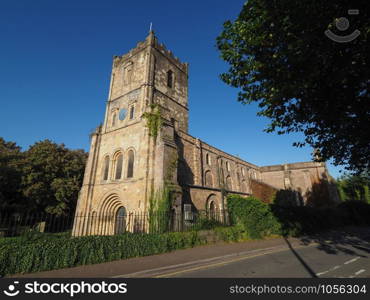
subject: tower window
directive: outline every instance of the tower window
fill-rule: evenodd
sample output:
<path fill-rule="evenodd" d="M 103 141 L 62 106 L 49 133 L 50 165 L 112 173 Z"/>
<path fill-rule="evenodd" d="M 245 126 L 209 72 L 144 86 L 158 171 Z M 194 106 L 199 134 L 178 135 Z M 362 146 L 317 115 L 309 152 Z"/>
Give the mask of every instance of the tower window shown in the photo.
<path fill-rule="evenodd" d="M 134 106 L 133 104 L 130 108 L 129 117 L 129 118 L 131 121 L 134 117 Z"/>
<path fill-rule="evenodd" d="M 120 153 L 116 158 L 116 166 L 115 175 L 115 179 L 121 179 L 122 173 L 123 159 L 123 155 Z"/>
<path fill-rule="evenodd" d="M 210 156 L 207 152 L 206 157 L 206 161 L 207 165 L 211 165 L 211 161 Z"/>
<path fill-rule="evenodd" d="M 128 84 L 131 83 L 132 77 L 132 67 L 133 63 L 131 62 L 130 62 L 124 67 L 123 78 L 124 84 Z"/>
<path fill-rule="evenodd" d="M 167 87 L 172 88 L 173 86 L 173 73 L 170 69 L 167 73 Z"/>
<path fill-rule="evenodd" d="M 133 176 L 134 160 L 134 153 L 131 149 L 128 153 L 128 157 L 127 174 L 127 178 L 132 178 Z"/>
<path fill-rule="evenodd" d="M 106 156 L 104 160 L 104 169 L 103 180 L 107 180 L 108 179 L 109 167 L 109 156 Z"/>

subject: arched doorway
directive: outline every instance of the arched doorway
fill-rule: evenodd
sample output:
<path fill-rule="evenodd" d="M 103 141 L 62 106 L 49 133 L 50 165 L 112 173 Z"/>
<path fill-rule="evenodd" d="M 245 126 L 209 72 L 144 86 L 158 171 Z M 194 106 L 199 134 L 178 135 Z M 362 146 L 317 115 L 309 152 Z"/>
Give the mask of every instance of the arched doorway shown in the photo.
<path fill-rule="evenodd" d="M 115 227 L 115 234 L 121 234 L 125 232 L 126 230 L 126 216 L 127 218 L 126 209 L 122 206 L 120 207 L 119 207 L 116 214 Z"/>
<path fill-rule="evenodd" d="M 213 194 L 211 194 L 208 198 L 206 204 L 206 212 L 209 219 L 216 220 L 218 219 L 217 199 L 217 197 Z"/>
<path fill-rule="evenodd" d="M 210 201 L 209 206 L 209 214 L 210 218 L 214 220 L 215 218 L 216 220 L 216 205 L 214 201 Z"/>

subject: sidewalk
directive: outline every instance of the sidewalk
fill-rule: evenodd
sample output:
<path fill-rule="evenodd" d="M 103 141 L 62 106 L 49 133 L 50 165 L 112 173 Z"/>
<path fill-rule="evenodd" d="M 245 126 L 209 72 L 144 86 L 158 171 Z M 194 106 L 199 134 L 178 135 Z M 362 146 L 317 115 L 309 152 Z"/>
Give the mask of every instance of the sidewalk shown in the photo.
<path fill-rule="evenodd" d="M 35 273 L 12 275 L 8 277 L 29 278 L 69 278 L 124 277 L 140 277 L 131 274 L 159 268 L 164 268 L 176 265 L 189 264 L 202 260 L 215 259 L 225 256 L 233 256 L 244 255 L 249 251 L 257 253 L 255 250 L 261 249 L 261 251 L 267 248 L 288 248 L 287 244 L 283 238 L 271 238 L 270 239 L 249 241 L 236 243 L 221 243 L 206 245 L 188 249 L 178 250 L 172 252 L 150 256 L 133 258 L 92 265 L 87 265 L 64 269 L 55 270 Z M 290 238 L 289 240 L 292 245 L 302 245 L 299 239 Z"/>

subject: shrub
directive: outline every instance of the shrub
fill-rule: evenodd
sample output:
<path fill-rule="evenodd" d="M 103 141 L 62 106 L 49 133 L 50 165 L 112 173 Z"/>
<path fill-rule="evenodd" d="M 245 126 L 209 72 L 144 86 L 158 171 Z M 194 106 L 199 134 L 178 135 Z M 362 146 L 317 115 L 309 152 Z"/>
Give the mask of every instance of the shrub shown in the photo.
<path fill-rule="evenodd" d="M 228 242 L 235 242 L 244 240 L 248 239 L 248 235 L 243 226 L 237 225 L 236 226 L 226 227 L 218 227 L 214 228 L 214 231 L 217 239 L 220 240 Z"/>
<path fill-rule="evenodd" d="M 240 196 L 234 195 L 230 195 L 227 200 L 227 205 L 230 217 L 231 224 L 238 225 L 242 225 L 250 238 L 260 238 L 272 234 L 276 234 L 280 233 L 280 225 L 275 217 L 272 212 L 269 205 L 253 197 L 244 198 Z"/>
<path fill-rule="evenodd" d="M 206 243 L 198 236 L 197 232 L 192 232 L 156 234 L 139 234 L 125 233 L 121 235 L 111 236 L 91 236 L 72 238 L 62 235 L 50 236 L 52 235 L 42 235 L 23 238 L 2 238 L 0 244 L 0 275 L 35 272 L 72 267 L 80 265 L 101 263 L 105 262 L 133 257 L 157 254 L 179 249 L 195 246 Z"/>
<path fill-rule="evenodd" d="M 370 225 L 370 204 L 367 203 L 359 200 L 351 200 L 340 203 L 337 208 L 340 212 L 342 215 L 346 215 L 348 225 Z"/>

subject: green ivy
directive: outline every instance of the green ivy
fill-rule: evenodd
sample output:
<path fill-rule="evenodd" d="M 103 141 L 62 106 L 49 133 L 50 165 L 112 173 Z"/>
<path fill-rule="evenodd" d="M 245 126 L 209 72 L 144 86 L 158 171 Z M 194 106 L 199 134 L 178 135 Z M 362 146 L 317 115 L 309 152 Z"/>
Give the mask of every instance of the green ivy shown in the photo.
<path fill-rule="evenodd" d="M 238 225 L 243 226 L 250 238 L 261 238 L 273 234 L 279 234 L 281 229 L 278 221 L 275 217 L 271 210 L 269 205 L 263 202 L 256 198 L 252 197 L 245 198 L 237 195 L 229 195 L 227 199 L 227 205 L 229 212 L 230 218 L 232 223 Z"/>
<path fill-rule="evenodd" d="M 143 118 L 146 119 L 146 126 L 149 130 L 149 135 L 155 139 L 156 139 L 161 128 L 163 124 L 161 113 L 160 109 L 158 104 L 152 104 L 150 107 L 150 112 L 146 112 L 143 114 Z"/>
<path fill-rule="evenodd" d="M 170 210 L 171 206 L 170 195 L 170 189 L 168 185 L 164 185 L 164 189 L 159 189 L 156 191 L 152 191 L 149 198 L 149 232 L 154 233 L 161 233 L 169 231 L 170 221 Z"/>

